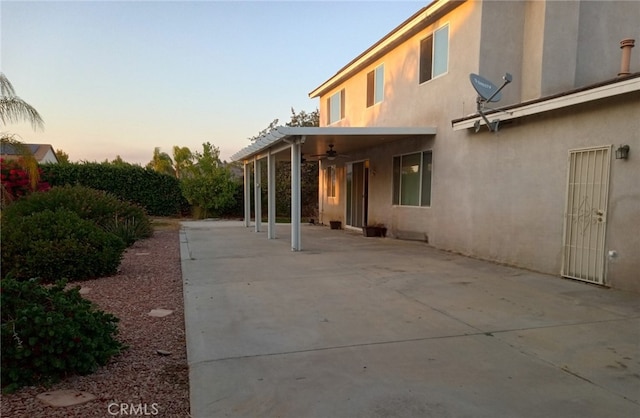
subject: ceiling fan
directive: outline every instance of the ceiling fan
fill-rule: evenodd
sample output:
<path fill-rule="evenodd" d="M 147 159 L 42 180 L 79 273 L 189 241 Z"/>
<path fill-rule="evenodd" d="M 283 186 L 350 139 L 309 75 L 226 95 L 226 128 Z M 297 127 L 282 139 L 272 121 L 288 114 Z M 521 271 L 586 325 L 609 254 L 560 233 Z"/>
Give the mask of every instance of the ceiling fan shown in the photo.
<path fill-rule="evenodd" d="M 338 155 L 338 152 L 333 148 L 334 146 L 333 144 L 329 144 L 328 147 L 329 147 L 327 151 L 323 154 L 310 155 L 313 157 L 325 158 L 331 161 L 338 157 L 349 157 L 346 155 L 342 154 Z"/>

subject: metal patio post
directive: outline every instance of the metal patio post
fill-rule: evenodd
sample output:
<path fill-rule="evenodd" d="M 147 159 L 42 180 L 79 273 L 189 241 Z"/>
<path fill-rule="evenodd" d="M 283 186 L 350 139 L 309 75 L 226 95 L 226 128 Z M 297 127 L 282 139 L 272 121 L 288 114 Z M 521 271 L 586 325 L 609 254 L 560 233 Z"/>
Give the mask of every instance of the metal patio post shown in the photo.
<path fill-rule="evenodd" d="M 261 168 L 261 164 L 260 160 L 256 157 L 254 157 L 254 201 L 255 205 L 254 209 L 255 217 L 255 232 L 260 232 L 261 228 Z"/>
<path fill-rule="evenodd" d="M 301 143 L 304 142 L 304 136 L 293 141 L 291 145 L 291 241 L 292 251 L 299 251 L 302 249 L 301 242 L 301 233 L 300 229 L 301 217 L 301 180 L 300 182 L 301 172 L 300 166 L 301 160 Z"/>
<path fill-rule="evenodd" d="M 250 175 L 249 164 L 245 159 L 244 164 L 244 223 L 245 227 L 249 227 L 251 223 L 250 195 Z"/>
<path fill-rule="evenodd" d="M 275 155 L 272 154 L 272 150 L 270 148 L 267 159 L 268 179 L 268 239 L 276 239 L 276 232 L 275 228 L 276 224 L 276 201 L 275 203 L 276 195 L 275 185 L 276 169 L 276 160 Z"/>

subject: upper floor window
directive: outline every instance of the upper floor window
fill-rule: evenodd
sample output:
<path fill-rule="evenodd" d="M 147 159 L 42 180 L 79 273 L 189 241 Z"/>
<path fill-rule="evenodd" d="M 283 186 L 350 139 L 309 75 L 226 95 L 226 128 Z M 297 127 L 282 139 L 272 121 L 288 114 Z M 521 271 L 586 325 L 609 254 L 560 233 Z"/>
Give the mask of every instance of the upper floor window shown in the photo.
<path fill-rule="evenodd" d="M 346 90 L 342 89 L 330 96 L 327 100 L 327 111 L 328 119 L 327 124 L 331 124 L 339 121 L 344 118 L 345 114 L 345 91 Z"/>
<path fill-rule="evenodd" d="M 447 72 L 448 68 L 449 31 L 449 25 L 445 25 L 437 30 L 426 38 L 421 41 L 420 48 L 420 77 L 419 82 L 422 83 Z"/>
<path fill-rule="evenodd" d="M 426 207 L 431 206 L 432 151 L 425 151 L 416 153 L 397 156 L 393 158 L 393 204 L 407 206 L 422 206 Z"/>
<path fill-rule="evenodd" d="M 384 96 L 384 64 L 381 64 L 373 70 L 367 73 L 367 107 L 370 107 L 382 101 Z"/>

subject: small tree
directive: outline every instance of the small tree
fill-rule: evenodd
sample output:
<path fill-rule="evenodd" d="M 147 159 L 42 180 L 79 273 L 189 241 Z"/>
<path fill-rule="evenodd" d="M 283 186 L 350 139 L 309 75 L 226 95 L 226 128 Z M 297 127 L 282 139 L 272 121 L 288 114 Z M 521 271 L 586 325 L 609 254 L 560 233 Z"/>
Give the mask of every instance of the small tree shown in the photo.
<path fill-rule="evenodd" d="M 109 162 L 109 160 L 105 161 L 105 164 L 110 164 L 117 167 L 125 167 L 133 165 L 123 160 L 121 156 L 118 154 L 114 159 Z"/>
<path fill-rule="evenodd" d="M 292 106 L 291 111 L 291 117 L 290 121 L 285 126 L 306 127 L 319 127 L 319 110 L 316 108 L 313 112 L 308 113 L 303 110 L 298 113 L 297 114 Z"/>
<path fill-rule="evenodd" d="M 255 141 L 263 135 L 267 134 L 278 126 L 279 119 L 276 118 L 271 122 L 269 124 L 266 128 L 262 130 L 256 135 L 252 137 L 248 138 L 250 141 Z"/>
<path fill-rule="evenodd" d="M 66 164 L 70 163 L 70 158 L 68 154 L 61 149 L 55 149 L 55 154 L 59 164 Z"/>
<path fill-rule="evenodd" d="M 229 169 L 223 166 L 219 158 L 219 149 L 208 142 L 203 143 L 203 152 L 195 152 L 195 162 L 181 178 L 181 186 L 183 194 L 190 204 L 197 206 L 202 210 L 202 217 L 207 217 L 211 214 L 220 214 L 225 212 L 229 208 L 234 205 L 234 197 L 236 186 Z"/>
<path fill-rule="evenodd" d="M 301 195 L 302 215 L 306 217 L 312 217 L 317 215 L 318 199 L 318 165 L 317 161 L 307 161 L 302 165 L 301 172 Z M 282 161 L 277 163 L 276 170 L 276 189 L 277 201 L 276 212 L 277 216 L 289 216 L 291 204 L 291 164 L 287 161 Z M 297 113 L 293 107 L 291 109 L 291 120 L 284 125 L 291 127 L 315 127 L 319 126 L 319 113 L 318 109 L 308 113 L 303 110 Z M 253 141 L 277 127 L 278 119 L 275 119 L 269 126 L 250 139 Z M 261 174 L 262 184 L 267 184 L 266 171 L 264 168 Z M 267 199 L 263 195 L 263 212 L 266 212 Z M 262 193 L 267 193 L 264 189 Z"/>
<path fill-rule="evenodd" d="M 173 146 L 173 164 L 175 175 L 178 179 L 182 178 L 185 172 L 189 171 L 193 166 L 194 155 L 188 147 Z"/>

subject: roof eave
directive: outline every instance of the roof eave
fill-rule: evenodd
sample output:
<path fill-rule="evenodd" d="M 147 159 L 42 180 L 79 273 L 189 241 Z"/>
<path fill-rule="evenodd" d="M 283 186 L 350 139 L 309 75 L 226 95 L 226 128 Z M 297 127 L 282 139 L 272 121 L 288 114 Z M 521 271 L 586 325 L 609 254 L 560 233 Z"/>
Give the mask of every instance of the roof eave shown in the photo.
<path fill-rule="evenodd" d="M 632 92 L 636 91 L 640 91 L 640 73 L 636 73 L 623 79 L 614 79 L 594 85 L 572 90 L 565 92 L 504 107 L 499 110 L 487 112 L 486 116 L 500 114 L 500 122 L 505 121 L 518 119 L 524 117 L 564 108 Z M 452 120 L 451 123 L 454 131 L 474 128 L 477 121 L 483 126 L 485 123 L 481 115 L 477 113 L 472 115 Z"/>

